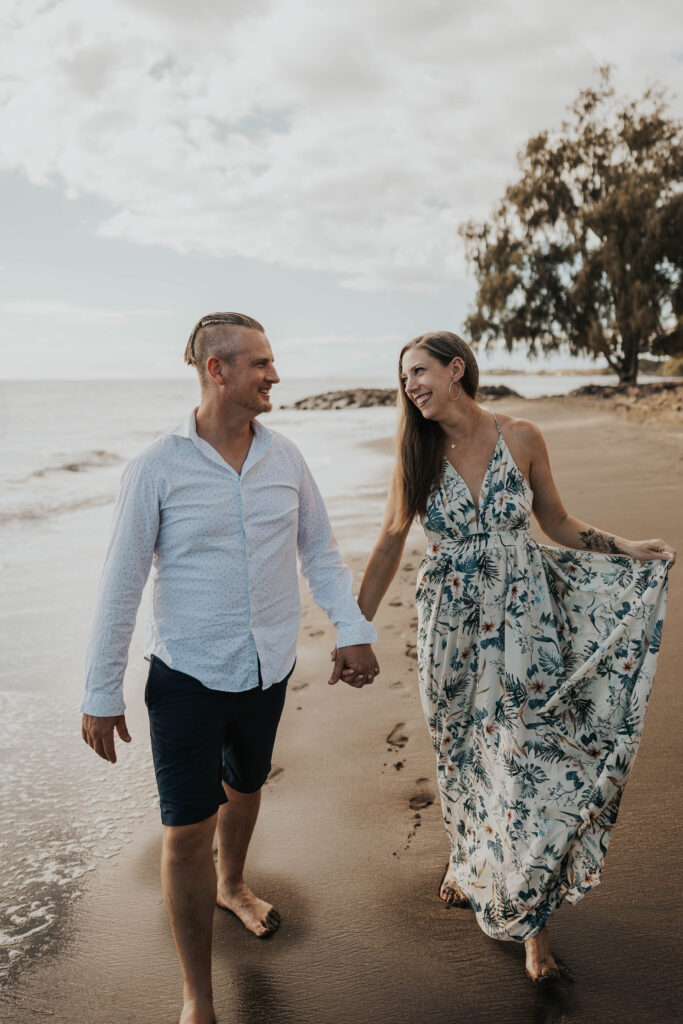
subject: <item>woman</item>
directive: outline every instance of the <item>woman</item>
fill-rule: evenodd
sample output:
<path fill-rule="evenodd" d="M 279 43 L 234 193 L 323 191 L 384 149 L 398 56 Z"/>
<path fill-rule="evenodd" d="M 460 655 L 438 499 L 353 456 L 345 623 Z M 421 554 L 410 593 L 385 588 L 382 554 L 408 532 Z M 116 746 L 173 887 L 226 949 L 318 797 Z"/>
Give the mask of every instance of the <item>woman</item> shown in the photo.
<path fill-rule="evenodd" d="M 531 423 L 487 411 L 477 403 L 478 369 L 472 350 L 454 333 L 442 332 L 419 336 L 404 347 L 399 359 L 401 416 L 397 460 L 382 530 L 364 574 L 358 605 L 371 620 L 398 568 L 408 531 L 418 514 L 430 543 L 418 573 L 418 672 L 424 712 L 437 755 L 438 783 L 452 852 L 439 895 L 449 903 L 472 907 L 483 930 L 492 937 L 525 942 L 527 973 L 536 984 L 557 977 L 560 969 L 550 949 L 546 921 L 564 899 L 575 903 L 598 882 L 623 788 L 639 743 L 659 645 L 666 598 L 667 570 L 676 553 L 661 540 L 631 541 L 602 532 L 566 513 L 552 477 L 542 433 Z M 560 548 L 539 546 L 529 537 L 530 512 Z"/>

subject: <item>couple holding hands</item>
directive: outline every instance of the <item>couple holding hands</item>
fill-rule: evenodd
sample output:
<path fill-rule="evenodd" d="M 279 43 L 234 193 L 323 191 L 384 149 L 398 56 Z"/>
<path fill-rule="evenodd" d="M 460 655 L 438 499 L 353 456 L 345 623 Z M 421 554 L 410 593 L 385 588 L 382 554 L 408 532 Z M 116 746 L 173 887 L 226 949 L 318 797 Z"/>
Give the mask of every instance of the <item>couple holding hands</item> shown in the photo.
<path fill-rule="evenodd" d="M 435 754 L 442 808 L 451 850 L 439 896 L 472 912 L 490 937 L 525 943 L 527 974 L 536 985 L 553 984 L 569 972 L 551 951 L 546 924 L 562 901 L 576 902 L 598 882 L 619 803 L 642 733 L 661 635 L 669 570 L 676 553 L 662 540 L 633 541 L 600 531 L 566 512 L 554 483 L 542 434 L 532 423 L 487 411 L 477 403 L 478 369 L 471 348 L 456 335 L 445 331 L 422 335 L 405 345 L 399 356 L 400 416 L 397 456 L 382 527 L 355 602 L 350 571 L 341 561 L 321 496 L 300 451 L 288 438 L 263 426 L 256 417 L 271 410 L 270 390 L 280 380 L 262 324 L 240 313 L 218 313 L 201 318 L 190 335 L 184 359 L 198 370 L 202 400 L 183 425 L 153 442 L 124 471 L 87 651 L 82 737 L 102 758 L 116 762 L 115 735 L 128 742 L 122 688 L 129 646 L 144 585 L 154 564 L 153 611 L 144 650 L 151 663 L 145 692 L 163 827 L 162 885 L 185 982 L 181 1024 L 212 1024 L 211 941 L 215 905 L 231 911 L 259 938 L 277 930 L 279 913 L 245 885 L 243 871 L 296 652 L 300 613 L 296 555 L 313 597 L 338 630 L 331 681 L 362 687 L 377 676 L 372 619 L 397 570 L 412 521 L 419 517 L 429 542 L 417 578 L 419 687 Z M 539 545 L 529 535 L 531 512 L 558 547 Z M 218 871 L 211 849 L 218 834 Z"/>

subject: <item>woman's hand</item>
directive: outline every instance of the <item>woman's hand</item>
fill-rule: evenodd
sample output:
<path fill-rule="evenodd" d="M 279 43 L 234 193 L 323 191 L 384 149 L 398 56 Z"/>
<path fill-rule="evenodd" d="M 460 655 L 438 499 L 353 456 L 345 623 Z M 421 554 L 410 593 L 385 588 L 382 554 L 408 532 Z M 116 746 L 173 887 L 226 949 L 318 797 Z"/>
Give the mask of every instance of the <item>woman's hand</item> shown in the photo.
<path fill-rule="evenodd" d="M 663 540 L 658 538 L 648 540 L 623 542 L 618 545 L 628 556 L 641 561 L 648 561 L 658 559 L 663 559 L 668 561 L 671 566 L 675 563 L 676 557 L 676 552 L 672 547 Z"/>
<path fill-rule="evenodd" d="M 335 646 L 331 654 L 334 664 L 332 674 L 328 682 L 332 686 L 341 678 L 345 683 L 358 688 L 373 682 L 375 677 L 380 672 L 380 668 L 371 645 L 366 643 L 339 648 Z"/>

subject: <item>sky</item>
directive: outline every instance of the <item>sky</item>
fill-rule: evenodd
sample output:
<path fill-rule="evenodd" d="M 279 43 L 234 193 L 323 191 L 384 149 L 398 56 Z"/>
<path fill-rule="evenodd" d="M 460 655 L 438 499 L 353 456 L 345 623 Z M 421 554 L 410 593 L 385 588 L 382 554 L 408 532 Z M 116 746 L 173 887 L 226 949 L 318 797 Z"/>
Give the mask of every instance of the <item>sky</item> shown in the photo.
<path fill-rule="evenodd" d="M 516 174 L 516 155 L 531 134 L 558 127 L 579 90 L 597 81 L 596 68 L 611 62 L 617 91 L 635 97 L 656 81 L 669 89 L 672 112 L 683 113 L 683 14 L 674 0 L 555 3 L 550 0 L 307 0 L 3 0 L 0 10 L 0 374 L 1 378 L 184 377 L 182 355 L 190 328 L 201 315 L 222 309 L 243 311 L 264 323 L 282 376 L 392 378 L 401 343 L 429 329 L 462 330 L 477 291 L 457 231 L 464 220 L 485 218 Z M 524 352 L 510 357 L 496 352 L 482 355 L 482 366 L 528 366 Z"/>

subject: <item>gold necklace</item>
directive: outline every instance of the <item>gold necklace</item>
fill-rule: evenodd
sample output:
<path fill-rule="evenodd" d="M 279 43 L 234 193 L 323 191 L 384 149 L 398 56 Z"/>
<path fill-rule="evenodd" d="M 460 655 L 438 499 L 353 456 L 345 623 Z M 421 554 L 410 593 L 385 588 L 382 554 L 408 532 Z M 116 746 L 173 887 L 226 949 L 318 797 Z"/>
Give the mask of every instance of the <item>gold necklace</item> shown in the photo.
<path fill-rule="evenodd" d="M 454 441 L 448 439 L 447 435 L 444 435 L 450 449 L 453 450 L 457 448 L 457 443 Z M 470 438 L 470 442 L 476 433 L 478 428 L 479 423 L 475 428 Z"/>

